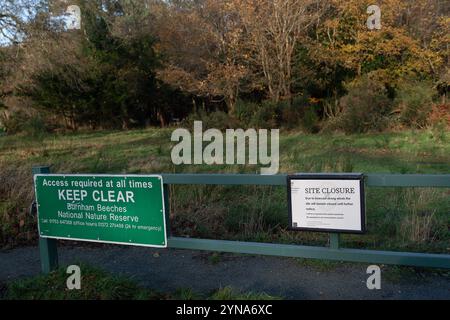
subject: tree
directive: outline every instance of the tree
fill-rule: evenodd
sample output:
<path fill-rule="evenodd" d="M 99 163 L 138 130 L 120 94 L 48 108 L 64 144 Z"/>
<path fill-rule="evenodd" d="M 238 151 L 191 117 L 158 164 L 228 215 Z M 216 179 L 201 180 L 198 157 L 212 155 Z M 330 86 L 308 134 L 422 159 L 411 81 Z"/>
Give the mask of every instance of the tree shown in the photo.
<path fill-rule="evenodd" d="M 369 73 L 390 88 L 391 96 L 400 83 L 406 78 L 415 78 L 422 79 L 433 78 L 433 75 L 444 67 L 442 54 L 446 50 L 433 50 L 431 45 L 426 45 L 411 27 L 418 21 L 423 24 L 419 14 L 413 13 L 426 7 L 425 3 L 439 2 L 436 0 L 424 0 L 412 1 L 386 0 L 381 4 L 382 18 L 382 30 L 369 30 L 366 25 L 367 17 L 366 9 L 373 2 L 356 0 L 326 0 L 326 10 L 320 22 L 315 24 L 314 28 L 315 32 L 310 32 L 309 39 L 301 46 L 305 53 L 297 58 L 303 61 L 296 62 L 296 67 L 305 66 L 295 73 L 308 74 L 307 83 L 302 84 L 323 101 L 325 115 L 335 116 L 341 109 L 339 105 L 339 98 L 347 93 L 345 83 L 349 83 L 354 79 Z M 427 38 L 428 32 L 424 32 L 423 37 Z M 431 16 L 439 16 L 435 14 L 427 13 Z M 434 10 L 431 6 L 428 10 Z"/>
<path fill-rule="evenodd" d="M 290 101 L 292 97 L 293 69 L 295 51 L 301 39 L 305 37 L 307 28 L 321 15 L 322 8 L 319 6 L 312 6 L 316 3 L 311 0 L 303 1 L 305 0 L 237 0 L 235 2 L 239 8 L 240 14 L 247 34 L 251 37 L 247 40 L 252 47 L 252 50 L 257 62 L 263 73 L 270 99 L 276 102 L 280 100 L 286 100 Z"/>
<path fill-rule="evenodd" d="M 28 69 L 28 81 L 22 83 L 18 86 L 20 94 L 31 99 L 33 106 L 62 116 L 74 130 L 81 124 L 87 125 L 128 128 L 132 126 L 160 122 L 163 126 L 165 122 L 158 105 L 153 102 L 158 90 L 158 85 L 155 75 L 155 70 L 159 64 L 159 58 L 154 49 L 155 39 L 148 33 L 142 32 L 133 37 L 123 38 L 113 34 L 111 24 L 122 15 L 113 0 L 108 7 L 104 1 L 96 3 L 84 1 L 78 2 L 82 10 L 82 30 L 68 33 L 48 30 L 51 35 L 43 49 L 33 53 L 34 58 L 39 57 L 45 64 Z M 111 11 L 104 9 L 111 7 Z"/>
<path fill-rule="evenodd" d="M 250 76 L 248 58 L 243 45 L 246 40 L 242 25 L 234 3 L 230 0 L 219 1 L 211 0 L 204 0 L 200 1 L 170 1 L 168 5 L 160 3 L 160 14 L 157 28 L 162 50 L 165 54 L 166 60 L 166 66 L 159 76 L 166 82 L 176 87 L 194 94 L 218 100 L 224 100 L 230 114 L 234 113 L 234 108 L 246 78 Z"/>

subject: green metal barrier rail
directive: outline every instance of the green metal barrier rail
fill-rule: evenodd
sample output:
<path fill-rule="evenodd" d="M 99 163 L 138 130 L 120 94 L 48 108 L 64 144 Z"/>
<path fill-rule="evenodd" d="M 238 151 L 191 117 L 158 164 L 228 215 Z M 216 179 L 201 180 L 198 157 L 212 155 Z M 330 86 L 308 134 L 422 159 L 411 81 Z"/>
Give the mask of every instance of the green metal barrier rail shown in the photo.
<path fill-rule="evenodd" d="M 357 249 L 344 248 L 340 247 L 340 234 L 331 233 L 329 247 L 280 244 L 201 239 L 173 237 L 169 236 L 168 241 L 168 248 L 215 251 L 246 254 L 265 255 L 287 257 L 322 259 L 342 261 L 429 267 L 450 269 L 450 254 L 435 254 Z M 235 174 L 162 174 L 164 183 L 164 192 L 167 215 L 167 226 L 170 231 L 169 217 L 170 207 L 169 185 L 253 185 L 286 186 L 288 176 L 284 175 L 265 176 L 261 175 Z M 416 175 L 384 174 L 366 174 L 364 183 L 369 187 L 431 187 L 450 188 L 450 175 Z M 57 240 L 40 238 L 40 251 L 42 272 L 47 273 L 58 267 Z M 49 167 L 34 167 L 32 173 L 50 173 Z"/>

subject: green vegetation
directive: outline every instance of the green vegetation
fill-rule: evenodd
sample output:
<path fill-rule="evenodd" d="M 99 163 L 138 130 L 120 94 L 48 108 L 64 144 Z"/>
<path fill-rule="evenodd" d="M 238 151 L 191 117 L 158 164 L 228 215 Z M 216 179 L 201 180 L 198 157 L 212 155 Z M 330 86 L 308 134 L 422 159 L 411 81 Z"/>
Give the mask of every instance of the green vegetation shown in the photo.
<path fill-rule="evenodd" d="M 81 280 L 82 286 L 81 290 L 68 290 L 66 286 L 66 281 L 68 276 L 65 269 L 61 268 L 47 275 L 42 275 L 13 282 L 7 286 L 5 297 L 7 299 L 15 300 L 19 299 L 30 300 L 86 300 L 90 299 L 103 300 L 114 300 L 119 299 L 123 300 L 160 299 L 165 296 L 146 289 L 142 288 L 125 278 L 111 275 L 101 270 L 93 268 L 87 265 L 82 265 L 82 276 Z"/>
<path fill-rule="evenodd" d="M 223 288 L 217 290 L 217 291 L 213 292 L 210 298 L 212 300 L 279 300 L 282 298 L 272 296 L 265 293 L 258 293 L 250 292 L 244 293 L 236 290 L 228 286 Z"/>
<path fill-rule="evenodd" d="M 445 269 L 433 269 L 427 268 L 409 267 L 393 265 L 388 266 L 383 266 L 382 269 L 383 279 L 387 280 L 388 282 L 396 284 L 401 283 L 418 283 L 422 282 L 427 281 L 426 276 L 435 275 L 433 276 L 445 277 L 450 278 L 450 271 Z"/>
<path fill-rule="evenodd" d="M 0 226 L 0 245 L 13 246 L 34 241 L 37 235 L 35 219 L 29 215 L 28 208 L 33 196 L 31 169 L 33 165 L 52 164 L 52 172 L 85 173 L 177 173 L 185 172 L 246 173 L 259 173 L 257 166 L 217 166 L 195 165 L 173 166 L 170 157 L 170 130 L 150 129 L 120 132 L 102 132 L 44 136 L 33 138 L 22 136 L 0 136 Z M 432 131 L 423 130 L 361 135 L 326 134 L 312 135 L 295 132 L 282 132 L 280 139 L 280 173 L 309 172 L 423 173 L 450 173 L 450 154 L 449 133 L 444 133 L 444 139 L 435 137 Z M 286 190 L 280 187 L 242 186 L 171 186 L 171 228 L 175 235 L 182 236 L 325 245 L 328 240 L 326 234 L 319 233 L 291 232 L 287 230 Z M 348 247 L 433 252 L 449 252 L 450 198 L 447 189 L 403 188 L 368 188 L 367 195 L 368 234 L 364 236 L 350 235 L 343 236 L 343 244 Z"/>
<path fill-rule="evenodd" d="M 0 286 L 0 299 L 15 300 L 174 300 L 195 300 L 200 299 L 223 300 L 272 300 L 281 298 L 271 296 L 264 293 L 241 292 L 230 287 L 220 288 L 212 292 L 206 296 L 194 293 L 191 289 L 180 289 L 173 293 L 161 293 L 143 287 L 124 277 L 116 276 L 85 264 L 81 264 L 82 275 L 81 276 L 81 290 L 68 290 L 66 286 L 66 281 L 68 276 L 65 269 L 61 268 L 47 275 L 41 275 L 34 277 L 15 281 L 9 284 L 3 289 Z"/>
<path fill-rule="evenodd" d="M 338 261 L 315 259 L 297 258 L 296 260 L 299 266 L 309 268 L 314 270 L 318 272 L 327 272 L 335 270 L 340 267 L 342 267 L 350 264 L 354 265 L 357 263 L 350 263 Z"/>
<path fill-rule="evenodd" d="M 429 276 L 436 276 L 450 278 L 450 271 L 446 269 L 427 268 L 392 265 L 380 265 L 383 280 L 393 284 L 408 283 L 408 284 L 425 282 L 429 280 Z M 337 261 L 314 259 L 305 259 L 299 258 L 295 260 L 301 268 L 307 268 L 319 273 L 325 273 L 334 271 L 345 270 L 344 268 L 361 267 L 361 270 L 366 270 L 368 265 L 364 263 Z"/>

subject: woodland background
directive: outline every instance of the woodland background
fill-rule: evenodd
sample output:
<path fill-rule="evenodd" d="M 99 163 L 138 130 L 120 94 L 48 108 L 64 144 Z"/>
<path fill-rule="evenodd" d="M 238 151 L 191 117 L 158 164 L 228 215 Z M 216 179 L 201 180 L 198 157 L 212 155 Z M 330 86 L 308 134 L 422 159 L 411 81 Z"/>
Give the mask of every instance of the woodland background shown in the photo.
<path fill-rule="evenodd" d="M 8 134 L 24 132 L 32 135 L 48 132 L 75 130 L 122 129 L 151 126 L 165 127 L 174 124 L 187 124 L 193 120 L 203 120 L 209 127 L 280 127 L 313 133 L 340 131 L 350 133 L 432 127 L 440 131 L 447 131 L 450 124 L 450 112 L 447 98 L 450 80 L 449 65 L 450 3 L 443 0 L 391 0 L 375 1 L 381 9 L 382 30 L 369 30 L 367 26 L 367 8 L 374 1 L 344 0 L 96 0 L 53 1 L 49 0 L 1 0 L 0 5 L 0 127 Z M 67 30 L 61 18 L 68 5 L 80 6 L 82 17 L 80 30 Z"/>

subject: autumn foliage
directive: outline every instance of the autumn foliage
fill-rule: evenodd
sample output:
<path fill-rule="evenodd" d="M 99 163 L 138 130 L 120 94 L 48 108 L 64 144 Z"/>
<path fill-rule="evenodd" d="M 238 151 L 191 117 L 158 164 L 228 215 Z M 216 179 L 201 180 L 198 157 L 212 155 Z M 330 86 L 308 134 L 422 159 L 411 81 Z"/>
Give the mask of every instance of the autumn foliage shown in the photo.
<path fill-rule="evenodd" d="M 449 117 L 447 98 L 449 83 L 449 8 L 443 0 L 389 0 L 377 1 L 382 13 L 380 31 L 367 28 L 368 7 L 374 1 L 348 0 L 121 0 L 71 1 L 82 9 L 82 29 L 67 31 L 49 18 L 62 13 L 65 3 L 53 0 L 50 7 L 38 6 L 39 1 L 29 1 L 38 14 L 25 21 L 22 7 L 9 0 L 3 6 L 5 14 L 0 16 L 4 39 L 10 38 L 0 49 L 0 107 L 4 109 L 1 122 L 7 130 L 16 112 L 32 114 L 38 112 L 54 127 L 77 129 L 81 127 L 100 128 L 104 127 L 123 128 L 151 125 L 165 126 L 202 113 L 204 117 L 212 112 L 226 124 L 238 123 L 243 114 L 249 115 L 242 125 L 253 123 L 260 125 L 298 127 L 309 131 L 340 130 L 347 132 L 362 132 L 397 127 L 425 127 Z"/>

